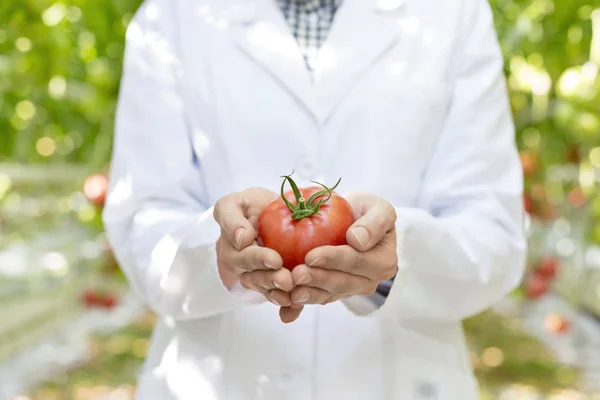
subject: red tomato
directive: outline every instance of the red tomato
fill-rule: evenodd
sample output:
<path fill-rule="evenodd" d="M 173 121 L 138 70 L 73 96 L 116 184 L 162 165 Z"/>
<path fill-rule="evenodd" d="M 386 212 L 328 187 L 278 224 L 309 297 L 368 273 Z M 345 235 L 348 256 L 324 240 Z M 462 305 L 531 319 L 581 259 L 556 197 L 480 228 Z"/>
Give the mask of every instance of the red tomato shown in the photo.
<path fill-rule="evenodd" d="M 536 183 L 531 186 L 531 188 L 529 192 L 532 199 L 537 202 L 548 202 L 547 197 L 546 190 L 543 184 L 537 183 Z"/>
<path fill-rule="evenodd" d="M 542 296 L 547 292 L 548 288 L 548 280 L 543 277 L 536 274 L 533 274 L 526 279 L 524 289 L 526 297 L 530 299 L 536 299 Z"/>
<path fill-rule="evenodd" d="M 107 295 L 102 298 L 100 304 L 101 302 L 101 306 L 107 309 L 111 309 L 115 307 L 118 303 L 118 301 L 116 297 L 112 295 Z"/>
<path fill-rule="evenodd" d="M 559 265 L 558 264 L 558 260 L 552 256 L 548 256 L 541 259 L 537 265 L 535 270 L 537 274 L 538 274 L 545 278 L 553 278 L 557 275 Z"/>
<path fill-rule="evenodd" d="M 524 195 L 523 199 L 524 201 L 524 208 L 527 213 L 531 215 L 533 215 L 535 212 L 535 205 L 533 200 L 529 195 L 525 194 Z"/>
<path fill-rule="evenodd" d="M 540 207 L 539 212 L 537 213 L 540 219 L 544 221 L 549 221 L 553 220 L 558 217 L 558 212 L 557 208 L 550 203 L 546 201 L 546 202 L 542 203 Z"/>
<path fill-rule="evenodd" d="M 566 332 L 570 327 L 570 323 L 561 315 L 555 313 L 551 313 L 546 316 L 544 320 L 544 326 L 547 331 L 557 334 Z"/>
<path fill-rule="evenodd" d="M 88 177 L 85 181 L 83 189 L 84 194 L 89 201 L 93 204 L 99 207 L 103 207 L 104 205 L 108 189 L 108 178 L 106 174 L 95 174 Z"/>
<path fill-rule="evenodd" d="M 88 289 L 83 292 L 82 296 L 82 300 L 85 306 L 90 307 L 100 307 L 108 309 L 114 308 L 118 303 L 118 299 L 115 295 L 102 293 L 92 289 Z"/>
<path fill-rule="evenodd" d="M 520 152 L 519 156 L 522 164 L 523 171 L 524 177 L 530 177 L 536 174 L 538 167 L 538 163 L 537 156 L 533 152 L 526 150 Z"/>
<path fill-rule="evenodd" d="M 83 292 L 82 296 L 82 300 L 85 306 L 90 307 L 95 306 L 99 304 L 101 300 L 99 294 L 92 290 L 87 290 Z"/>
<path fill-rule="evenodd" d="M 587 198 L 586 196 L 581 189 L 582 188 L 575 188 L 569 192 L 567 196 L 567 200 L 570 205 L 575 208 L 580 208 L 587 204 Z"/>
<path fill-rule="evenodd" d="M 351 206 L 344 198 L 333 192 L 337 184 L 332 188 L 315 187 L 297 188 L 290 176 L 285 176 L 282 188 L 282 196 L 268 205 L 262 212 L 258 221 L 258 244 L 275 250 L 283 257 L 283 266 L 290 270 L 304 263 L 306 254 L 314 248 L 327 245 L 346 245 L 346 232 L 355 220 Z M 284 193 L 283 189 L 287 180 L 293 188 Z"/>

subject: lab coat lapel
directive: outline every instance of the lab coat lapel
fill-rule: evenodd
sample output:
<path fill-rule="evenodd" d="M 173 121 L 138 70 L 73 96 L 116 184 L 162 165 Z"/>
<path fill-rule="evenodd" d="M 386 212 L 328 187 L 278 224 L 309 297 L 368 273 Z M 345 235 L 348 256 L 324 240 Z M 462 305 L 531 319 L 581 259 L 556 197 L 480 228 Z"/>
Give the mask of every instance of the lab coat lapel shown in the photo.
<path fill-rule="evenodd" d="M 402 22 L 406 15 L 406 8 L 403 0 L 384 0 L 380 1 L 362 0 L 345 0 L 339 9 L 328 37 L 320 51 L 315 73 L 315 80 L 317 89 L 318 115 L 319 120 L 324 123 L 366 72 L 385 54 L 395 45 L 400 36 Z"/>
<path fill-rule="evenodd" d="M 226 17 L 230 23 L 230 33 L 240 47 L 247 55 L 255 60 L 310 112 L 315 115 L 315 91 L 301 51 L 282 13 L 279 9 L 275 0 L 231 0 L 226 8 Z"/>

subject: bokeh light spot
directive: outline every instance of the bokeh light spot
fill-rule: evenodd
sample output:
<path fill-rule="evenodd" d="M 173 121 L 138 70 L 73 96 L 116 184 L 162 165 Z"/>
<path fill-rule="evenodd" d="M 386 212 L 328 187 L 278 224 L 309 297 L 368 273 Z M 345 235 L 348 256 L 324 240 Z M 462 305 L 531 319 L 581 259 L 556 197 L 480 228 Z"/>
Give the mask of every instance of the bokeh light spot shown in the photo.
<path fill-rule="evenodd" d="M 32 102 L 27 100 L 23 100 L 16 105 L 15 112 L 18 117 L 23 120 L 28 120 L 32 119 L 35 115 L 36 111 L 36 107 Z"/>
<path fill-rule="evenodd" d="M 36 144 L 36 149 L 38 153 L 42 156 L 47 157 L 53 155 L 56 150 L 56 144 L 54 140 L 52 138 L 48 137 L 43 137 L 39 139 L 38 140 Z"/>
<path fill-rule="evenodd" d="M 56 152 L 61 155 L 68 155 L 74 150 L 75 146 L 73 139 L 70 136 L 67 135 L 59 137 L 56 141 Z"/>
<path fill-rule="evenodd" d="M 581 81 L 581 75 L 577 70 L 571 69 L 564 72 L 559 81 L 558 89 L 562 94 L 566 96 L 570 96 L 574 94 L 578 91 Z"/>
<path fill-rule="evenodd" d="M 67 88 L 67 84 L 66 80 L 63 76 L 57 75 L 52 77 L 48 85 L 48 92 L 51 97 L 55 99 L 60 99 L 64 97 Z"/>
<path fill-rule="evenodd" d="M 492 368 L 500 366 L 504 361 L 504 354 L 502 350 L 498 348 L 494 347 L 489 347 L 483 351 L 482 356 L 481 354 L 481 359 L 484 365 L 488 367 L 492 367 Z"/>
<path fill-rule="evenodd" d="M 77 22 L 81 19 L 82 13 L 80 8 L 76 6 L 71 6 L 68 11 L 67 15 L 67 19 L 71 22 Z"/>
<path fill-rule="evenodd" d="M 32 44 L 31 40 L 25 37 L 18 37 L 20 38 L 16 39 L 15 44 L 16 49 L 22 52 L 27 52 L 32 49 Z"/>
<path fill-rule="evenodd" d="M 541 134 L 538 129 L 532 128 L 528 128 L 523 131 L 522 138 L 524 144 L 528 147 L 533 147 L 538 146 L 541 140 Z"/>
<path fill-rule="evenodd" d="M 67 6 L 63 3 L 57 2 L 45 10 L 42 14 L 42 19 L 45 25 L 49 27 L 55 26 L 61 22 L 63 18 L 67 15 L 68 10 Z"/>

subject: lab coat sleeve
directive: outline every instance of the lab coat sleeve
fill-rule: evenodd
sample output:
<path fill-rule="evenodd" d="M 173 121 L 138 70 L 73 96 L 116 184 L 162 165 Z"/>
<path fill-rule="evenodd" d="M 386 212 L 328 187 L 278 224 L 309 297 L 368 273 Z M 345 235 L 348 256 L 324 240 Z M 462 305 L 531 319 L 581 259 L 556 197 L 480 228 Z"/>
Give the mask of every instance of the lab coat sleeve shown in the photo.
<path fill-rule="evenodd" d="M 103 215 L 107 235 L 117 258 L 134 291 L 159 315 L 176 319 L 187 319 L 207 317 L 258 302 L 264 301 L 258 294 L 239 287 L 232 291 L 226 289 L 218 274 L 215 245 L 221 230 L 212 215 L 212 208 L 202 180 L 201 164 L 195 154 L 186 118 L 186 110 L 179 92 L 178 81 L 181 71 L 176 46 L 175 27 L 176 21 L 172 8 L 172 2 L 160 0 L 147 0 L 137 12 L 128 29 L 126 37 L 126 52 L 116 120 L 115 140 L 111 165 L 109 191 Z"/>
<path fill-rule="evenodd" d="M 495 304 L 519 284 L 523 274 L 526 245 L 523 224 L 522 185 L 522 171 L 514 141 L 514 130 L 503 71 L 503 60 L 494 29 L 490 6 L 485 0 L 465 0 L 464 38 L 458 43 L 456 77 L 448 115 L 436 148 L 425 173 L 416 209 L 397 207 L 397 220 L 399 271 L 385 305 L 401 318 L 423 320 L 460 320 L 478 313 Z"/>

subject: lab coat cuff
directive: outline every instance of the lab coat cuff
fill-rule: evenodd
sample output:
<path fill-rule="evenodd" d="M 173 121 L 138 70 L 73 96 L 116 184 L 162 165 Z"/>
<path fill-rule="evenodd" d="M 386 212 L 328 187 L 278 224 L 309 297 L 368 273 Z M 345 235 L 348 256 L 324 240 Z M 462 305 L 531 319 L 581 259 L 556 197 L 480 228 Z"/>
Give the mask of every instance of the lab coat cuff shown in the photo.
<path fill-rule="evenodd" d="M 213 290 L 207 297 L 212 302 L 223 307 L 233 309 L 249 305 L 260 304 L 266 302 L 265 296 L 255 291 L 249 290 L 245 288 L 237 281 L 231 288 L 227 288 L 221 279 L 218 269 L 216 261 L 211 267 L 212 276 L 214 279 Z"/>
<path fill-rule="evenodd" d="M 406 241 L 409 234 L 414 225 L 419 223 L 420 218 L 424 218 L 422 210 L 411 208 L 400 208 L 396 207 L 397 220 L 396 221 L 396 228 L 398 267 L 393 283 L 387 296 L 378 309 L 378 313 L 390 313 L 395 316 L 395 309 L 403 288 L 403 284 L 408 271 L 409 264 L 404 250 Z"/>
<path fill-rule="evenodd" d="M 397 282 L 403 280 L 405 275 L 408 264 L 404 256 L 404 246 L 406 237 L 411 228 L 414 224 L 418 224 L 420 219 L 424 218 L 423 214 L 428 215 L 423 211 L 418 209 L 406 208 L 396 208 L 397 216 L 396 228 L 397 238 L 398 271 L 394 279 L 394 283 L 391 288 L 390 292 L 386 298 L 376 292 L 373 296 L 355 296 L 341 300 L 346 307 L 357 316 L 364 316 L 376 313 L 389 311 L 389 307 L 393 307 L 394 298 L 398 297 L 398 287 L 403 286 Z"/>
<path fill-rule="evenodd" d="M 225 286 L 218 271 L 216 244 L 220 234 L 220 228 L 212 216 L 212 209 L 209 209 L 176 235 L 169 237 L 156 253 L 166 257 L 170 246 L 177 249 L 173 259 L 169 264 L 169 268 L 165 268 L 166 263 L 162 260 L 154 264 L 155 268 L 150 267 L 147 275 L 149 280 L 155 284 L 150 285 L 149 299 L 159 314 L 184 319 L 192 319 L 215 315 L 243 307 L 260 303 L 266 301 L 262 295 L 237 285 L 230 289 Z M 172 245 L 173 236 L 181 238 L 180 246 Z"/>
<path fill-rule="evenodd" d="M 396 208 L 397 218 L 396 226 L 397 230 L 397 238 L 398 270 L 386 301 L 381 307 L 381 312 L 384 312 L 398 320 L 419 320 L 425 315 L 431 315 L 431 307 L 428 289 L 422 285 L 423 280 L 417 279 L 421 271 L 415 270 L 416 262 L 410 258 L 417 254 L 420 258 L 427 257 L 428 251 L 436 251 L 427 247 L 419 248 L 421 244 L 420 239 L 425 236 L 429 238 L 435 238 L 439 233 L 439 229 L 435 223 L 435 218 L 424 210 L 416 208 Z"/>

